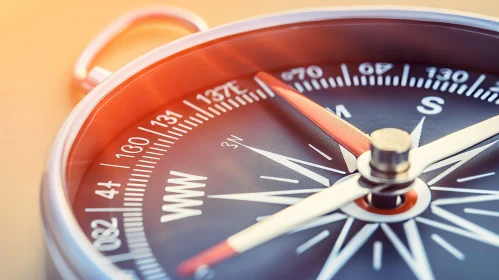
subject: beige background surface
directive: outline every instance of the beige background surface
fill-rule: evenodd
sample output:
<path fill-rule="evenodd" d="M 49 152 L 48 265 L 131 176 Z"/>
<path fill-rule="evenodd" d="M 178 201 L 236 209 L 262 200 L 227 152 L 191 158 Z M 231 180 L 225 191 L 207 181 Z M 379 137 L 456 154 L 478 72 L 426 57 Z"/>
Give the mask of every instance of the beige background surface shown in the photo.
<path fill-rule="evenodd" d="M 459 10 L 499 17 L 499 0 L 458 1 L 454 0 L 409 0 L 380 2 L 364 0 L 337 1 L 311 0 L 253 0 L 249 1 L 227 0 L 171 0 L 165 1 L 123 0 L 87 0 L 83 1 L 61 0 L 0 0 L 0 142 L 1 156 L 0 167 L 1 189 L 0 218 L 0 279 L 42 279 L 45 274 L 45 255 L 39 210 L 39 182 L 45 155 L 50 143 L 58 128 L 75 104 L 75 94 L 71 92 L 70 74 L 73 63 L 81 51 L 93 36 L 108 23 L 123 12 L 148 4 L 170 4 L 187 8 L 203 17 L 211 27 L 241 19 L 273 12 L 310 7 L 356 5 L 399 4 Z M 119 50 L 118 54 L 104 55 L 104 65 L 114 69 L 156 45 L 167 42 L 180 34 L 169 34 L 163 29 L 155 28 L 133 32 L 117 41 L 110 50 Z M 136 43 L 145 37 L 150 38 L 144 42 Z"/>

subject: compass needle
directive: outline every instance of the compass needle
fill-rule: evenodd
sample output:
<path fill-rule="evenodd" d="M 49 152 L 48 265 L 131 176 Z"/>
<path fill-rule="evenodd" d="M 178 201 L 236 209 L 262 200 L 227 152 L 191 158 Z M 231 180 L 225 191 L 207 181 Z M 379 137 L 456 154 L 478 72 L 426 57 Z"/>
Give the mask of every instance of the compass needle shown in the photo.
<path fill-rule="evenodd" d="M 411 152 L 411 156 L 415 157 L 425 168 L 431 164 L 463 151 L 488 139 L 499 134 L 499 114 L 493 117 L 453 133 L 420 147 L 415 149 Z"/>
<path fill-rule="evenodd" d="M 192 275 L 200 266 L 210 266 L 224 260 L 242 253 L 248 250 L 265 243 L 298 227 L 318 217 L 335 210 L 356 199 L 369 193 L 369 189 L 361 187 L 358 182 L 360 176 L 356 175 L 332 187 L 327 188 L 302 200 L 275 214 L 264 219 L 257 223 L 230 237 L 225 241 L 216 245 L 201 253 L 185 261 L 179 265 L 178 269 L 179 275 Z"/>

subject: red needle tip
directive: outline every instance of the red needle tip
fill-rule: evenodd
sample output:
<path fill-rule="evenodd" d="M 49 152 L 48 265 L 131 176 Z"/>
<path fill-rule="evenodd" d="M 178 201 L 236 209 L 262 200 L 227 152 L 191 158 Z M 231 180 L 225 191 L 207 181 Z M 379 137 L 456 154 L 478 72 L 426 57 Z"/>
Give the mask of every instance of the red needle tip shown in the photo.
<path fill-rule="evenodd" d="M 203 266 L 209 266 L 223 261 L 238 254 L 236 250 L 232 248 L 228 242 L 224 240 L 224 242 L 218 244 L 185 261 L 178 265 L 177 270 L 177 274 L 184 277 L 194 275 L 197 269 Z"/>
<path fill-rule="evenodd" d="M 341 145 L 358 157 L 365 152 L 370 150 L 370 141 L 369 137 L 354 126 L 350 124 L 307 97 L 303 95 L 295 89 L 289 86 L 280 80 L 269 74 L 264 72 L 257 72 L 256 77 L 268 87 L 277 95 L 279 95 L 311 121 L 320 128 Z"/>
<path fill-rule="evenodd" d="M 271 81 L 271 85 L 267 85 L 269 86 L 273 85 L 274 86 L 280 86 L 284 88 L 288 88 L 289 86 L 279 79 L 266 72 L 261 71 L 256 74 L 256 75 L 259 79 L 264 81 L 267 82 Z"/>

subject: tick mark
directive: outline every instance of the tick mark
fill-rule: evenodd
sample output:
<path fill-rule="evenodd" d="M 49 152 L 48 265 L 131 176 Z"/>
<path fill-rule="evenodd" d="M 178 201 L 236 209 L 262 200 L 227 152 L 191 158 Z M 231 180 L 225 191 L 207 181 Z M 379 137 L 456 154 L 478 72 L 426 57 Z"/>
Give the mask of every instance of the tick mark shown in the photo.
<path fill-rule="evenodd" d="M 431 237 L 433 241 L 434 241 L 444 249 L 447 251 L 459 260 L 463 261 L 465 258 L 464 254 L 437 234 L 432 234 Z"/>
<path fill-rule="evenodd" d="M 317 148 L 310 144 L 308 145 L 318 153 L 328 160 L 332 160 L 332 158 L 323 152 L 321 151 Z"/>
<path fill-rule="evenodd" d="M 373 245 L 373 268 L 377 271 L 381 270 L 382 266 L 382 253 L 383 243 L 379 241 L 375 241 Z"/>
<path fill-rule="evenodd" d="M 499 212 L 493 211 L 484 210 L 471 208 L 465 208 L 464 211 L 465 213 L 472 214 L 487 216 L 495 217 L 499 217 Z"/>
<path fill-rule="evenodd" d="M 284 178 L 274 177 L 264 176 L 260 176 L 261 179 L 265 179 L 278 181 L 292 183 L 296 184 L 299 183 L 299 180 L 290 179 Z"/>
<path fill-rule="evenodd" d="M 315 245 L 329 236 L 329 231 L 327 230 L 325 230 L 320 233 L 307 241 L 301 245 L 296 248 L 296 254 L 300 255 L 301 254 L 309 249 Z"/>

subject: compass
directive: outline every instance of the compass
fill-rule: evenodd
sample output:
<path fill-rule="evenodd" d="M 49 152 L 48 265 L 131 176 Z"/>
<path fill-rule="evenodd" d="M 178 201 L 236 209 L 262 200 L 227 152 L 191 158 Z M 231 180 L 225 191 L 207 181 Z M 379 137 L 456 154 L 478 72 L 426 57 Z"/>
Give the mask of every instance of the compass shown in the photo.
<path fill-rule="evenodd" d="M 96 279 L 473 279 L 495 279 L 499 273 L 499 135 L 499 20 L 439 11 L 392 9 L 322 10 L 285 13 L 248 20 L 209 30 L 198 17 L 182 10 L 146 10 L 128 14 L 97 36 L 77 64 L 74 82 L 89 92 L 66 120 L 52 146 L 43 179 L 42 208 L 48 249 L 64 278 Z M 170 43 L 139 57 L 113 74 L 99 67 L 87 70 L 92 58 L 109 39 L 137 20 L 153 16 L 165 17 L 197 33 Z"/>

